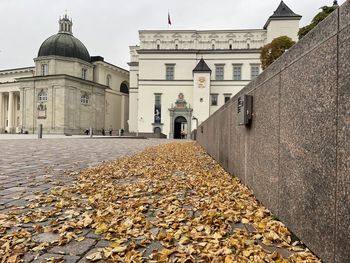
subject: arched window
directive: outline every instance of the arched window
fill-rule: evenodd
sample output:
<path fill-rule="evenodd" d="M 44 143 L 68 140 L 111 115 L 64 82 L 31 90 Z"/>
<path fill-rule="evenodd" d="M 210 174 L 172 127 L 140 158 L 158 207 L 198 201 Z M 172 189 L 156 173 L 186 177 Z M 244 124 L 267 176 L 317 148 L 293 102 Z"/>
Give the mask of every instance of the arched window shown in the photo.
<path fill-rule="evenodd" d="M 38 95 L 38 101 L 40 102 L 47 101 L 48 95 L 47 96 L 47 91 L 43 90 L 41 90 Z"/>
<path fill-rule="evenodd" d="M 89 104 L 89 95 L 86 93 L 85 93 L 81 95 L 81 103 L 84 104 Z"/>
<path fill-rule="evenodd" d="M 128 82 L 127 84 L 127 82 L 123 82 L 122 84 L 121 82 L 120 88 L 120 92 L 127 94 L 129 94 Z"/>
<path fill-rule="evenodd" d="M 111 87 L 112 83 L 112 79 L 111 75 L 108 74 L 106 78 L 106 85 L 109 87 Z"/>

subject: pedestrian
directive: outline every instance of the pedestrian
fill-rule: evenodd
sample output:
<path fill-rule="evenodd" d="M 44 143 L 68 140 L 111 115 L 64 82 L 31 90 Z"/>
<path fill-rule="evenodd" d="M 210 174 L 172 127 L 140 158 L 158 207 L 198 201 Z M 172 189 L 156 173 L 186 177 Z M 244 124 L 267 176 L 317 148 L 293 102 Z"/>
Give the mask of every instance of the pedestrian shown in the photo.
<path fill-rule="evenodd" d="M 110 136 L 112 136 L 112 130 L 113 132 L 112 128 L 110 128 L 109 133 Z"/>
<path fill-rule="evenodd" d="M 105 136 L 105 132 L 104 128 L 102 128 L 101 132 L 103 136 Z"/>

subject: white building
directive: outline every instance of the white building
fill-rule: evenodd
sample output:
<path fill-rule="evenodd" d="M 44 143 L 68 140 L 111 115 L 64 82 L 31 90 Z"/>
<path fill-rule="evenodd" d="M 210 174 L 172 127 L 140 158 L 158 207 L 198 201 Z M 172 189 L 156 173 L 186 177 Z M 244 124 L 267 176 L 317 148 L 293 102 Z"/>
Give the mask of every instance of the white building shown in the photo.
<path fill-rule="evenodd" d="M 42 123 L 45 133 L 66 134 L 80 134 L 90 127 L 100 131 L 104 129 L 127 129 L 129 94 L 129 71 L 106 62 L 99 56 L 91 57 L 88 51 L 82 42 L 72 35 L 72 21 L 65 15 L 59 22 L 59 32 L 45 40 L 39 49 L 38 56 L 34 59 L 35 67 L 0 70 L 0 132 L 15 133 L 22 131 L 32 133 L 36 132 L 38 125 Z"/>
<path fill-rule="evenodd" d="M 182 135 L 188 136 L 195 127 L 193 117 L 198 118 L 199 124 L 207 118 L 261 72 L 260 61 L 260 48 L 278 36 L 287 35 L 297 42 L 297 34 L 301 16 L 296 14 L 282 1 L 273 15 L 269 17 L 263 29 L 235 30 L 210 30 L 206 31 L 190 30 L 139 30 L 140 45 L 130 47 L 131 60 L 129 64 L 130 68 L 130 87 L 129 128 L 130 132 L 153 133 L 162 132 L 170 138 L 178 138 Z"/>

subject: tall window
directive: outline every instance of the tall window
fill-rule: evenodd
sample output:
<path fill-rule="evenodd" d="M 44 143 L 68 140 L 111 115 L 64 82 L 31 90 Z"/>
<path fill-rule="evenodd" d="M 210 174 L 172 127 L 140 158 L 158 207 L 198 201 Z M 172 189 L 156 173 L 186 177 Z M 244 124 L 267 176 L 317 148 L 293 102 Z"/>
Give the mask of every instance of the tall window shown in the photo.
<path fill-rule="evenodd" d="M 41 102 L 47 101 L 48 95 L 47 96 L 47 91 L 43 90 L 41 90 L 38 95 L 38 101 Z"/>
<path fill-rule="evenodd" d="M 82 79 L 86 80 L 87 78 L 87 69 L 83 68 L 82 69 Z"/>
<path fill-rule="evenodd" d="M 218 94 L 211 94 L 211 106 L 217 106 L 218 104 Z"/>
<path fill-rule="evenodd" d="M 48 75 L 48 64 L 42 64 L 41 67 L 41 75 L 44 76 Z"/>
<path fill-rule="evenodd" d="M 224 80 L 224 65 L 216 65 L 215 68 L 215 79 L 218 80 Z"/>
<path fill-rule="evenodd" d="M 230 100 L 231 96 L 231 94 L 224 94 L 224 102 L 226 103 Z"/>
<path fill-rule="evenodd" d="M 259 75 L 260 71 L 260 65 L 258 64 L 251 64 L 251 79 L 254 79 L 255 78 Z"/>
<path fill-rule="evenodd" d="M 154 123 L 161 123 L 161 94 L 155 94 L 155 98 L 154 111 Z"/>
<path fill-rule="evenodd" d="M 81 103 L 84 104 L 89 104 L 89 95 L 86 93 L 85 93 L 81 95 Z"/>
<path fill-rule="evenodd" d="M 174 80 L 174 70 L 175 64 L 166 64 L 166 80 Z"/>
<path fill-rule="evenodd" d="M 233 64 L 233 80 L 241 80 L 242 78 L 241 73 L 242 75 L 242 65 L 240 64 Z"/>
<path fill-rule="evenodd" d="M 111 87 L 112 83 L 112 80 L 111 75 L 108 74 L 106 78 L 106 85 L 109 87 Z"/>

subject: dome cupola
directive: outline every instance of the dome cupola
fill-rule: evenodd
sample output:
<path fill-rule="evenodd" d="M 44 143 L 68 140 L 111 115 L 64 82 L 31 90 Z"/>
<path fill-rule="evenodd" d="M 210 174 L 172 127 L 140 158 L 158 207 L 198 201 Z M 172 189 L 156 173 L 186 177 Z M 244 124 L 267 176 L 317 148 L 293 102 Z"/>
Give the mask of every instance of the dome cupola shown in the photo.
<path fill-rule="evenodd" d="M 44 41 L 41 46 L 38 53 L 38 57 L 53 56 L 59 56 L 64 57 L 75 58 L 80 59 L 87 62 L 91 62 L 91 58 L 87 49 L 81 41 L 73 36 L 72 29 L 73 24 L 72 19 L 71 19 L 66 15 L 59 19 L 59 30 L 58 34 L 51 36 Z"/>

